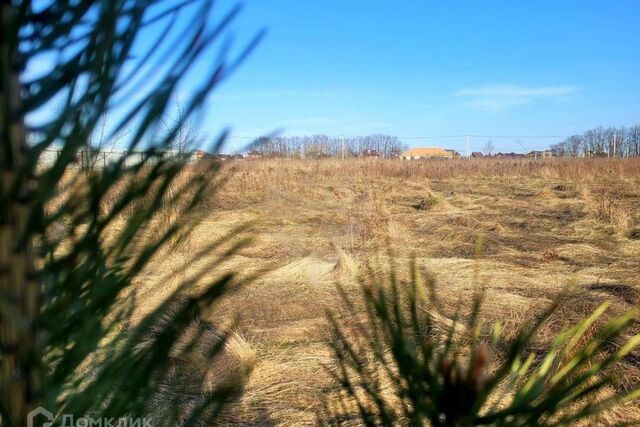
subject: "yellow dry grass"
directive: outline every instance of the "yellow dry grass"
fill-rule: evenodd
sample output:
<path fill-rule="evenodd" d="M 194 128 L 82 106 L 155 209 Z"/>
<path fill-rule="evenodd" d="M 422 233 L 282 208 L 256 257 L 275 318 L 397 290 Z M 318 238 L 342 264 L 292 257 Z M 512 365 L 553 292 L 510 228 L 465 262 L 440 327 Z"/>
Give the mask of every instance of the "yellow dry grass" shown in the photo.
<path fill-rule="evenodd" d="M 499 320 L 508 336 L 549 305 L 561 291 L 571 286 L 569 296 L 533 344 L 544 349 L 553 334 L 586 315 L 603 300 L 613 301 L 613 315 L 640 303 L 640 242 L 633 232 L 640 224 L 640 160 L 592 159 L 535 161 L 493 160 L 403 162 L 399 160 L 370 159 L 341 161 L 266 160 L 229 163 L 222 171 L 227 183 L 207 204 L 210 210 L 187 243 L 158 258 L 140 282 L 142 303 L 147 308 L 177 285 L 160 281 L 161 273 L 171 269 L 185 275 L 199 267 L 185 262 L 188 256 L 240 224 L 250 223 L 252 242 L 211 275 L 238 269 L 243 274 L 265 269 L 269 271 L 223 300 L 208 320 L 215 324 L 240 315 L 235 341 L 245 358 L 256 362 L 244 395 L 228 422 L 266 425 L 309 425 L 315 423 L 315 412 L 330 383 L 321 365 L 330 361 L 324 315 L 327 309 L 338 310 L 340 300 L 334 284 L 340 281 L 350 293 L 356 289 L 355 281 L 369 263 L 385 265 L 388 249 L 393 253 L 396 265 L 405 267 L 411 258 L 435 276 L 445 308 L 452 308 L 460 301 L 470 301 L 476 285 L 487 288 L 482 320 L 489 322 Z M 616 368 L 620 378 L 616 386 L 624 388 L 640 384 L 640 355 L 637 351 Z M 637 408 L 611 408 L 602 423 L 640 416 Z"/>

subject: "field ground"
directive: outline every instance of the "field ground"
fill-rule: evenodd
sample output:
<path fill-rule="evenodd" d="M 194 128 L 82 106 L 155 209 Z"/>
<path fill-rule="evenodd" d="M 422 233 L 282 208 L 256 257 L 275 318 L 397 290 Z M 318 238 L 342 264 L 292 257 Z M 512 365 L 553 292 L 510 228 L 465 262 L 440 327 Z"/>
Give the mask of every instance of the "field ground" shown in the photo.
<path fill-rule="evenodd" d="M 299 161 L 279 160 L 238 162 L 225 166 L 226 183 L 209 203 L 209 211 L 188 242 L 157 262 L 157 271 L 190 269 L 184 261 L 193 252 L 242 224 L 249 224 L 252 241 L 223 266 L 223 270 L 257 271 L 265 268 L 268 272 L 228 297 L 209 319 L 221 323 L 239 313 L 237 360 L 242 363 L 256 362 L 239 410 L 230 415 L 235 421 L 268 425 L 313 425 L 320 400 L 330 384 L 321 364 L 329 362 L 325 316 L 326 309 L 338 310 L 339 300 L 335 285 L 339 281 L 351 292 L 367 263 L 387 265 L 386 254 L 390 249 L 400 270 L 405 270 L 411 258 L 435 276 L 446 308 L 469 300 L 476 285 L 487 287 L 483 315 L 486 322 L 499 320 L 508 335 L 549 305 L 563 289 L 570 287 L 569 295 L 536 340 L 542 349 L 554 333 L 585 316 L 603 300 L 612 300 L 612 314 L 639 305 L 640 287 L 640 163 L 636 160 L 599 160 L 527 161 L 493 160 L 403 163 L 397 160 Z M 617 367 L 620 389 L 640 383 L 640 355 L 637 351 Z M 150 301 L 164 294 L 171 284 L 157 282 L 158 275 L 151 271 L 144 280 Z M 612 408 L 607 414 L 607 422 L 640 415 L 638 408 Z"/>

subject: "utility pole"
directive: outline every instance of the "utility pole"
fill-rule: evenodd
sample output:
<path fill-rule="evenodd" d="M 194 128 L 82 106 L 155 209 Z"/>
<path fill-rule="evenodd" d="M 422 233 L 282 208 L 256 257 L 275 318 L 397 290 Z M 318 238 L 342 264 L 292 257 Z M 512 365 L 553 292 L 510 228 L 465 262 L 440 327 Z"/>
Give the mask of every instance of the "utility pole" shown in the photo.
<path fill-rule="evenodd" d="M 341 138 L 341 155 L 343 161 L 345 158 L 345 141 L 344 134 Z"/>
<path fill-rule="evenodd" d="M 466 135 L 466 142 L 467 158 L 470 158 L 470 148 L 469 135 Z"/>

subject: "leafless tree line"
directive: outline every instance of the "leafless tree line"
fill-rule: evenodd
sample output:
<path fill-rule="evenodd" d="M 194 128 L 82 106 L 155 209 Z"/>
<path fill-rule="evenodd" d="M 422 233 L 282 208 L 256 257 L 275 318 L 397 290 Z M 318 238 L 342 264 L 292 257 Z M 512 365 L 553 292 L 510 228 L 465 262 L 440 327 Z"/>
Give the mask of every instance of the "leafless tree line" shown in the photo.
<path fill-rule="evenodd" d="M 629 128 L 599 127 L 589 130 L 580 135 L 575 135 L 571 136 L 559 143 L 552 145 L 551 149 L 556 155 L 564 157 L 579 156 L 622 157 L 640 157 L 640 124 Z"/>
<path fill-rule="evenodd" d="M 359 157 L 366 151 L 370 149 L 369 154 L 375 153 L 382 157 L 393 157 L 404 151 L 407 147 L 398 137 L 380 134 L 354 137 L 333 137 L 320 134 L 311 136 L 271 137 L 260 138 L 253 144 L 253 149 L 267 156 L 296 157 Z"/>

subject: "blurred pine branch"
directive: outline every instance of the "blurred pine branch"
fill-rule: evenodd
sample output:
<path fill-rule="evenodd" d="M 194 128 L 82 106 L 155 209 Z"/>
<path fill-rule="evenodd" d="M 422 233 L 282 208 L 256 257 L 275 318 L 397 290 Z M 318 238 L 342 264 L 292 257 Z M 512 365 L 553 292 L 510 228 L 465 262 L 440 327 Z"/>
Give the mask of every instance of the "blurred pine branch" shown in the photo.
<path fill-rule="evenodd" d="M 199 315 L 227 291 L 234 278 L 230 273 L 203 284 L 204 272 L 215 267 L 220 260 L 209 261 L 186 279 L 184 284 L 142 320 L 133 322 L 135 291 L 132 284 L 157 253 L 180 240 L 198 223 L 197 211 L 204 196 L 212 190 L 210 180 L 217 167 L 213 162 L 192 171 L 184 161 L 165 154 L 184 125 L 201 109 L 209 93 L 240 64 L 259 41 L 261 33 L 231 60 L 224 44 L 215 55 L 211 47 L 223 37 L 240 8 L 233 8 L 215 22 L 211 18 L 212 0 L 65 0 L 45 2 L 3 1 L 0 7 L 0 174 L 0 414 L 3 426 L 25 425 L 28 412 L 40 405 L 53 412 L 59 425 L 62 415 L 134 418 L 148 416 L 154 397 L 170 378 L 173 362 L 194 349 L 211 357 L 222 350 L 230 332 L 222 330 L 202 349 Z M 86 147 L 103 119 L 114 106 L 119 106 L 117 120 L 99 137 L 105 144 L 116 140 L 127 129 L 126 154 L 106 167 L 79 173 L 72 170 L 78 150 Z M 176 410 L 155 424 L 194 424 L 200 419 L 211 420 L 240 388 L 243 377 L 211 387 L 204 384 L 196 405 Z M 184 76 L 205 57 L 210 69 L 200 75 L 199 86 L 184 100 L 180 118 L 167 129 L 162 120 Z M 44 169 L 37 166 L 41 153 L 54 145 L 61 151 L 53 166 Z M 49 65 L 46 73 L 33 77 L 25 72 L 29 66 Z M 220 241 L 193 255 L 195 260 L 204 258 Z M 162 221 L 163 209 L 173 209 L 175 220 Z M 200 284 L 197 294 L 186 289 L 194 283 Z M 27 117 L 42 117 L 27 128 Z M 212 148 L 220 147 L 225 138 L 224 132 Z M 145 33 L 152 42 L 139 44 Z"/>
<path fill-rule="evenodd" d="M 329 316 L 334 364 L 328 368 L 337 388 L 326 401 L 320 417 L 321 424 L 466 426 L 485 425 L 512 426 L 567 425 L 593 421 L 593 417 L 613 406 L 630 402 L 640 398 L 640 389 L 615 392 L 614 379 L 609 368 L 640 345 L 640 335 L 628 336 L 623 335 L 638 317 L 637 310 L 632 310 L 604 323 L 592 337 L 588 332 L 600 322 L 609 304 L 604 303 L 585 319 L 556 336 L 547 350 L 542 355 L 529 350 L 538 330 L 555 310 L 561 300 L 507 341 L 502 338 L 499 323 L 482 333 L 481 312 L 482 292 L 477 292 L 464 322 L 459 308 L 451 320 L 442 312 L 434 281 L 412 265 L 410 283 L 402 283 L 393 272 L 387 277 L 374 272 L 361 281 L 361 293 L 357 299 L 343 294 L 349 320 L 345 323 L 333 314 Z M 617 350 L 609 351 L 610 342 L 621 342 Z M 491 355 L 498 359 L 493 366 L 488 362 Z"/>

